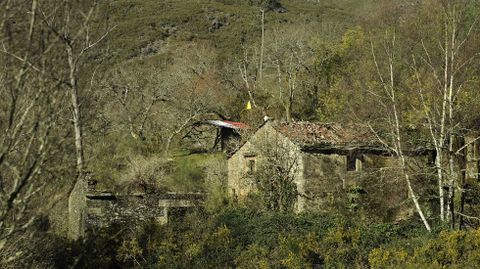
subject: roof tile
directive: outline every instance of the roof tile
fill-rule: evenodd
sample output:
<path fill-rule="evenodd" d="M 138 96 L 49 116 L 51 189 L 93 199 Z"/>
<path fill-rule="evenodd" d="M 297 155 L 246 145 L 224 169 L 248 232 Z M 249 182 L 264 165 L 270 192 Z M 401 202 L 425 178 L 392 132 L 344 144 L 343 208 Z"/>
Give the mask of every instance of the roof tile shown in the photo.
<path fill-rule="evenodd" d="M 335 146 L 360 145 L 374 145 L 378 143 L 372 133 L 357 125 L 352 124 L 344 127 L 337 123 L 326 123 L 304 122 L 278 122 L 273 124 L 273 128 L 287 137 L 294 143 L 303 146 L 328 145 Z"/>

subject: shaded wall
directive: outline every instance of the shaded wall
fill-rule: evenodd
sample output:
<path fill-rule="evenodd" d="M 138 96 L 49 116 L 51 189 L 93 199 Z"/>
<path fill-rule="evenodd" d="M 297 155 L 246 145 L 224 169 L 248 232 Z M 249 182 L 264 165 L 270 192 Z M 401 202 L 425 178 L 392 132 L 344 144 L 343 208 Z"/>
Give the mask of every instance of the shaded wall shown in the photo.
<path fill-rule="evenodd" d="M 333 211 L 345 214 L 355 212 L 385 221 L 392 221 L 407 218 L 412 214 L 412 205 L 410 200 L 403 173 L 399 167 L 396 157 L 366 153 L 362 153 L 357 161 L 355 170 L 347 171 L 347 154 L 316 154 L 303 153 L 304 169 L 304 186 L 306 198 L 304 207 L 306 211 L 321 212 Z M 430 182 L 424 180 L 430 172 L 428 156 L 416 156 L 408 158 L 410 169 L 409 173 L 417 190 L 429 187 Z"/>
<path fill-rule="evenodd" d="M 339 197 L 342 192 L 344 184 L 346 169 L 346 156 L 335 154 L 313 154 L 303 153 L 302 156 L 304 168 L 303 173 L 304 186 L 303 187 L 305 196 L 303 208 L 304 210 L 316 212 L 324 212 L 332 210 L 334 207 L 338 207 Z"/>
<path fill-rule="evenodd" d="M 133 227 L 138 226 L 147 221 L 157 221 L 161 223 L 166 223 L 166 207 L 160 207 L 158 204 L 158 200 L 154 197 L 148 197 L 129 195 L 116 196 L 109 194 L 103 195 L 91 195 L 87 196 L 87 206 L 85 224 L 85 228 L 88 230 L 93 230 L 101 228 L 107 228 L 114 224 L 128 225 Z"/>
<path fill-rule="evenodd" d="M 131 195 L 115 195 L 111 193 L 99 192 L 91 191 L 87 193 L 86 188 L 83 184 L 77 183 L 69 199 L 69 237 L 74 240 L 85 236 L 86 232 L 93 231 L 103 228 L 108 228 L 114 225 L 118 225 L 135 229 L 142 226 L 146 221 L 155 221 L 161 224 L 167 223 L 170 216 L 173 212 L 184 212 L 184 209 L 192 208 L 198 206 L 203 203 L 205 196 L 203 193 L 171 193 L 173 192 Z"/>

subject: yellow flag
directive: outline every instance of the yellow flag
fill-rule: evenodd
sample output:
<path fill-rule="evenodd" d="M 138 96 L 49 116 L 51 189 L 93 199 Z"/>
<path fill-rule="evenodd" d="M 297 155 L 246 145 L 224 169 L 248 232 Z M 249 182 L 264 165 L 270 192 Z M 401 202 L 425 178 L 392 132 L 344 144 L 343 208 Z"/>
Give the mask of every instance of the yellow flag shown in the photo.
<path fill-rule="evenodd" d="M 248 110 L 252 109 L 252 106 L 250 101 L 248 101 L 246 105 L 246 109 Z"/>

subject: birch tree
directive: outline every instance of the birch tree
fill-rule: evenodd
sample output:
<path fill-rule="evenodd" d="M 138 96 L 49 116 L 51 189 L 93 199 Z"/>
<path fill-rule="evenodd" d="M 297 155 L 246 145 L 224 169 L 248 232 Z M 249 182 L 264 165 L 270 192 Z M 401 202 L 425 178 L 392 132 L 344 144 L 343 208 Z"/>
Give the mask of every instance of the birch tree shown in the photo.
<path fill-rule="evenodd" d="M 433 10 L 432 16 L 436 16 L 433 33 L 428 36 L 421 36 L 421 52 L 412 56 L 412 67 L 415 80 L 415 86 L 418 90 L 421 102 L 420 110 L 424 115 L 431 140 L 436 152 L 435 164 L 437 173 L 438 190 L 441 221 L 454 225 L 455 209 L 455 189 L 464 192 L 463 187 L 458 185 L 459 169 L 456 160 L 460 157 L 456 147 L 456 139 L 466 132 L 464 122 L 465 116 L 460 115 L 459 105 L 472 89 L 472 82 L 475 75 L 475 62 L 480 54 L 473 41 L 478 32 L 478 16 L 472 16 L 471 12 L 475 11 L 475 6 L 469 1 L 431 1 L 430 6 Z"/>
<path fill-rule="evenodd" d="M 394 31 L 386 37 L 382 45 L 384 50 L 384 61 L 382 65 L 378 60 L 373 40 L 371 42 L 371 49 L 373 60 L 378 77 L 380 90 L 379 92 L 369 91 L 377 100 L 380 105 L 386 112 L 385 118 L 385 122 L 388 133 L 386 138 L 381 136 L 378 130 L 369 124 L 370 129 L 376 136 L 379 142 L 392 152 L 398 159 L 400 170 L 403 175 L 409 194 L 409 196 L 412 200 L 416 210 L 427 231 L 431 232 L 431 227 L 425 216 L 423 209 L 419 201 L 418 195 L 415 191 L 412 182 L 412 178 L 409 173 L 406 157 L 404 152 L 405 146 L 405 142 L 402 133 L 402 113 L 398 98 L 399 86 L 395 81 L 397 73 L 396 67 L 398 63 L 397 54 L 396 35 Z"/>

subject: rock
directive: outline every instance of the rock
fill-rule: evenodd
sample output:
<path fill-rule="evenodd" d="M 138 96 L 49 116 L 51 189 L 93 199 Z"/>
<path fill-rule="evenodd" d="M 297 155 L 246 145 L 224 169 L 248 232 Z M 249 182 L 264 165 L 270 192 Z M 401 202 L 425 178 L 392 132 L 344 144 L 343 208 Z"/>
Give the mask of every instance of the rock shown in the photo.
<path fill-rule="evenodd" d="M 209 32 L 214 32 L 224 26 L 228 25 L 228 22 L 226 17 L 224 16 L 218 16 L 211 15 L 207 16 L 207 18 L 210 22 Z"/>

